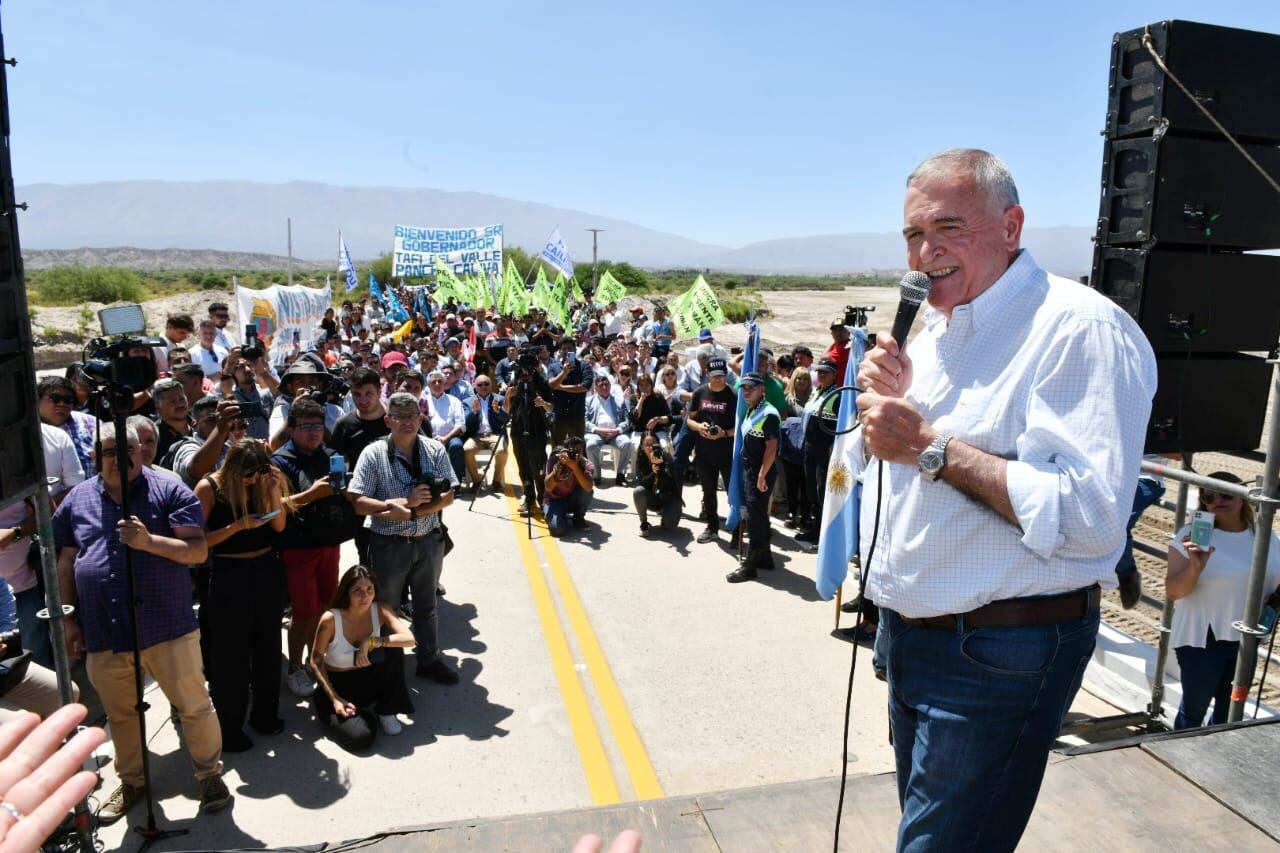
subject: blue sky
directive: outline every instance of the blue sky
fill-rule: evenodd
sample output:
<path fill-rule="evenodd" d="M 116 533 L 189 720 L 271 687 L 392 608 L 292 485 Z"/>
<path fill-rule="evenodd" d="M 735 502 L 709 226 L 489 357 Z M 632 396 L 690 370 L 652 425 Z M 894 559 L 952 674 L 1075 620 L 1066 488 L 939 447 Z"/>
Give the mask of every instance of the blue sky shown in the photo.
<path fill-rule="evenodd" d="M 1 10 L 6 53 L 20 61 L 9 73 L 13 165 L 17 183 L 220 178 L 473 190 L 614 216 L 705 241 L 734 247 L 758 239 L 900 228 L 902 181 L 915 163 L 935 150 L 961 145 L 989 148 L 1006 159 L 1018 180 L 1030 225 L 1091 225 L 1096 214 L 1110 39 L 1114 32 L 1173 17 L 1280 33 L 1280 4 L 1273 2 L 949 2 L 881 3 L 753 2 L 415 2 L 92 2 L 7 0 Z"/>

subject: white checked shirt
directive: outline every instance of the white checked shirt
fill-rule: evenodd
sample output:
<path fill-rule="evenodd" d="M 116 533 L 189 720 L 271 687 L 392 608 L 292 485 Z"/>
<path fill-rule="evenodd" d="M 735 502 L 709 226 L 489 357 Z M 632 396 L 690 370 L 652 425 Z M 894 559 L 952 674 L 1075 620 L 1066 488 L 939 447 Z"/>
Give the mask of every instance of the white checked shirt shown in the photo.
<path fill-rule="evenodd" d="M 465 429 L 465 416 L 461 402 L 457 397 L 443 392 L 438 398 L 428 391 L 421 399 L 420 409 L 430 418 L 433 436 L 438 438 L 457 428 Z"/>
<path fill-rule="evenodd" d="M 380 500 L 408 497 L 413 487 L 412 460 L 392 444 L 391 450 L 400 461 L 393 462 L 386 439 L 378 439 L 366 446 L 359 456 L 348 485 L 348 492 Z M 438 512 L 402 521 L 369 516 L 370 528 L 373 532 L 389 535 L 414 536 L 426 535 L 440 526 L 442 513 Z M 417 455 L 424 477 L 448 479 L 456 490 L 458 483 L 444 446 L 436 440 L 418 436 L 421 452 Z"/>
<path fill-rule="evenodd" d="M 915 375 L 907 396 L 934 427 L 988 453 L 1008 459 L 1006 487 L 1021 530 L 944 481 L 928 482 L 913 465 L 885 463 L 880 528 L 867 586 L 870 599 L 911 619 L 965 612 L 996 600 L 1064 592 L 1091 585 L 1116 586 L 1114 567 L 1123 545 L 1157 376 L 1153 351 L 1135 322 L 1115 304 L 1088 287 L 1045 273 L 1024 249 L 1001 278 L 971 303 L 954 308 L 951 319 L 931 309 L 925 316 L 925 330 L 907 346 Z M 860 546 L 864 563 L 872 541 L 879 463 L 871 459 L 865 474 L 860 525 Z"/>

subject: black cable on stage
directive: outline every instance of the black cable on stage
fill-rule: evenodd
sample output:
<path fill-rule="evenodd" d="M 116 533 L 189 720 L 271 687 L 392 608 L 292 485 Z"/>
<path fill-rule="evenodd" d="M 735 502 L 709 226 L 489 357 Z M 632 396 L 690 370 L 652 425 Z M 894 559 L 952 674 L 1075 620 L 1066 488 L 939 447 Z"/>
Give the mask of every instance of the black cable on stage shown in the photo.
<path fill-rule="evenodd" d="M 840 782 L 832 849 L 838 853 L 839 848 L 840 828 L 847 782 L 849 733 L 851 720 L 852 696 L 856 666 L 859 634 L 863 621 L 866 581 L 870 573 L 879 530 L 883 479 L 883 460 L 877 460 L 877 475 L 876 506 L 871 543 L 868 549 L 866 565 L 860 566 L 858 592 L 859 610 L 855 624 L 843 727 L 842 758 Z"/>

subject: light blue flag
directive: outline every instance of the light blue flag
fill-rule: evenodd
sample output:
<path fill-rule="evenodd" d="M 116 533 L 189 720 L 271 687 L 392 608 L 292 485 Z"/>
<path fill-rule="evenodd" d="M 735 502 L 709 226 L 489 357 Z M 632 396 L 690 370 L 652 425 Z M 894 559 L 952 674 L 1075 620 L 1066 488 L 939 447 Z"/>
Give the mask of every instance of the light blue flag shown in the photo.
<path fill-rule="evenodd" d="M 347 293 L 355 290 L 358 286 L 355 267 L 353 263 L 348 249 L 343 238 L 339 234 L 339 241 L 340 245 L 338 269 L 339 273 L 345 275 L 346 287 Z"/>
<path fill-rule="evenodd" d="M 384 289 L 388 300 L 388 305 L 387 314 L 395 321 L 401 323 L 407 322 L 410 318 L 409 314 L 403 306 L 395 292 L 394 288 L 388 282 L 388 286 Z M 371 274 L 371 282 L 373 281 L 372 272 Z"/>
<path fill-rule="evenodd" d="M 371 298 L 380 304 L 384 302 L 385 297 L 371 270 L 369 276 L 369 292 Z"/>
<path fill-rule="evenodd" d="M 846 578 L 851 558 L 858 551 L 861 486 L 859 480 L 864 464 L 858 430 L 851 429 L 857 421 L 856 388 L 841 392 L 836 428 L 838 433 L 832 448 L 825 491 L 817 560 L 816 589 L 822 600 L 830 600 Z M 851 349 L 842 385 L 853 386 L 867 343 L 867 333 L 864 327 L 852 328 Z"/>
<path fill-rule="evenodd" d="M 550 236 L 540 255 L 544 259 L 567 278 L 574 278 L 574 267 L 570 256 L 557 227 Z"/>
<path fill-rule="evenodd" d="M 726 523 L 726 529 L 732 532 L 737 528 L 742 517 L 742 512 L 745 501 L 742 445 L 743 437 L 739 426 L 746 414 L 746 402 L 740 391 L 737 398 L 733 455 L 730 480 L 727 494 L 729 506 Z M 760 347 L 760 334 L 758 326 L 752 320 L 746 324 L 748 334 L 742 362 L 744 373 L 756 370 Z"/>

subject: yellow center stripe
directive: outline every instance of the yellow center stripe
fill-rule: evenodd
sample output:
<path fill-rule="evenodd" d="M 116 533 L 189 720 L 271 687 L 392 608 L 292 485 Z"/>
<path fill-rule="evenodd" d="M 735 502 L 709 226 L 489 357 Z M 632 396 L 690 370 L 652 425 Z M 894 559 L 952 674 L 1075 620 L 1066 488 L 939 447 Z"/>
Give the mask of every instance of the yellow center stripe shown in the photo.
<path fill-rule="evenodd" d="M 627 768 L 637 799 L 652 799 L 664 797 L 663 791 L 597 638 L 592 628 L 555 540 L 549 537 L 543 541 L 543 547 L 572 629 L 582 650 L 589 674 L 595 685 L 611 731 Z"/>
<path fill-rule="evenodd" d="M 537 610 L 551 658 L 553 667 L 565 704 L 570 725 L 585 773 L 593 803 L 598 806 L 621 802 L 618 785 L 590 710 L 585 692 L 574 665 L 567 638 L 560 624 L 553 600 L 526 528 L 526 523 L 521 519 L 511 486 L 505 486 L 505 499 Z M 504 475 L 504 482 L 509 483 L 508 477 Z"/>

